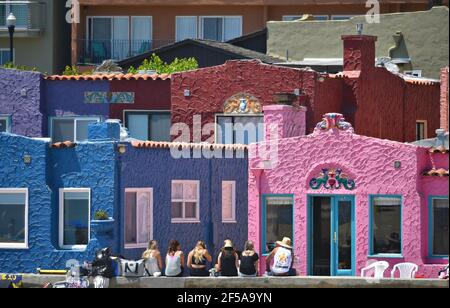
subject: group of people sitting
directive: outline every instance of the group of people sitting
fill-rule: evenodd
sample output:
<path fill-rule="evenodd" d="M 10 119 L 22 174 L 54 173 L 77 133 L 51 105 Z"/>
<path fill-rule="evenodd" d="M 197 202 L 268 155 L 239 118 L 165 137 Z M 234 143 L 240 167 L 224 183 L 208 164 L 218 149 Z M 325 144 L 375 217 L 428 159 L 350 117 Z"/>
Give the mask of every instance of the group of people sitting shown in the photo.
<path fill-rule="evenodd" d="M 185 274 L 185 264 L 189 270 L 190 277 L 206 277 L 211 276 L 234 277 L 255 277 L 259 275 L 258 270 L 259 255 L 255 250 L 253 241 L 247 241 L 242 252 L 236 250 L 231 239 L 226 239 L 217 259 L 214 266 L 210 269 L 207 265 L 213 263 L 212 257 L 206 246 L 205 241 L 198 241 L 194 249 L 187 254 L 187 261 L 179 242 L 175 240 L 170 240 L 168 251 L 166 255 L 164 263 L 157 241 L 153 240 L 149 243 L 148 249 L 144 252 L 142 257 L 145 261 L 146 272 L 151 276 L 157 277 L 162 275 L 164 267 L 166 277 L 183 277 Z M 281 241 L 276 242 L 276 246 L 266 258 L 266 275 L 273 276 L 295 276 L 293 247 L 289 238 L 285 238 Z"/>

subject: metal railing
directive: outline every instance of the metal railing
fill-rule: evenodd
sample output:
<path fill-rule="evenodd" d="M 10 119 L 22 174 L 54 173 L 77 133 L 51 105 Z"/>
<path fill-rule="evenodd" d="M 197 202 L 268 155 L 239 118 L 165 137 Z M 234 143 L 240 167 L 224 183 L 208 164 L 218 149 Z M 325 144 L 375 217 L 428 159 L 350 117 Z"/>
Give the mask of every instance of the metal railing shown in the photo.
<path fill-rule="evenodd" d="M 174 40 L 130 40 L 102 39 L 92 39 L 88 40 L 77 40 L 77 62 L 80 64 L 99 64 L 108 59 L 121 60 L 141 54 L 174 42 Z"/>
<path fill-rule="evenodd" d="M 7 23 L 6 21 L 10 13 L 13 13 L 17 19 L 16 24 L 16 31 L 26 30 L 31 31 L 44 31 L 44 25 L 45 3 L 41 2 L 29 1 L 0 1 L 0 30 L 4 30 L 7 29 Z"/>

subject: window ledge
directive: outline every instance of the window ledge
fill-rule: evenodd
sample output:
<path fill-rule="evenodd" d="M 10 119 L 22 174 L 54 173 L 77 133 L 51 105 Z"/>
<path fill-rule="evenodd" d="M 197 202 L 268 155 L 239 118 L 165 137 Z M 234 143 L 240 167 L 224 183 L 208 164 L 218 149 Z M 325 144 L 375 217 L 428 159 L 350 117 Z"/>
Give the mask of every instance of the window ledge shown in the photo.
<path fill-rule="evenodd" d="M 370 258 L 393 258 L 400 259 L 405 257 L 401 254 L 371 254 L 367 256 Z"/>
<path fill-rule="evenodd" d="M 235 220 L 225 220 L 223 221 L 222 222 L 222 223 L 227 224 L 235 224 L 238 222 Z"/>
<path fill-rule="evenodd" d="M 0 243 L 0 250 L 27 250 L 29 249 L 28 245 L 17 245 L 2 243 Z"/>
<path fill-rule="evenodd" d="M 87 250 L 87 245 L 85 246 L 81 246 L 82 245 L 78 246 L 61 246 L 59 247 L 59 251 L 70 251 L 83 252 Z"/>
<path fill-rule="evenodd" d="M 146 249 L 148 245 L 146 244 L 128 244 L 130 245 L 125 245 L 124 248 L 127 249 Z"/>
<path fill-rule="evenodd" d="M 447 255 L 441 255 L 443 256 L 437 255 L 433 255 L 429 256 L 426 258 L 434 260 L 439 259 L 443 259 L 448 260 L 449 258 L 449 256 Z"/>
<path fill-rule="evenodd" d="M 201 221 L 196 219 L 192 220 L 176 219 L 172 219 L 171 222 L 173 224 L 196 224 L 201 223 Z"/>

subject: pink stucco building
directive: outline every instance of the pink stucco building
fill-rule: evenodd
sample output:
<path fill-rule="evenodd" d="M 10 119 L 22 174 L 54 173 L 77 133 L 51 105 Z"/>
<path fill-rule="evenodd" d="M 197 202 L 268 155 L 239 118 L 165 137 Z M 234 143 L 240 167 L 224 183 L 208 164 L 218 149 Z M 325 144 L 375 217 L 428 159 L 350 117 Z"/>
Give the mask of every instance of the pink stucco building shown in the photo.
<path fill-rule="evenodd" d="M 402 262 L 413 262 L 419 265 L 418 277 L 436 277 L 439 270 L 448 263 L 449 185 L 448 174 L 449 160 L 444 131 L 432 142 L 432 148 L 357 135 L 340 114 L 327 114 L 311 135 L 305 135 L 304 113 L 306 109 L 283 105 L 264 106 L 264 119 L 266 126 L 266 141 L 251 146 L 249 168 L 249 238 L 254 241 L 259 252 L 266 256 L 275 242 L 286 236 L 291 237 L 294 243 L 295 265 L 299 275 L 358 276 L 367 263 L 373 260 L 386 260 L 391 265 Z M 263 273 L 265 267 L 264 257 L 261 264 Z"/>

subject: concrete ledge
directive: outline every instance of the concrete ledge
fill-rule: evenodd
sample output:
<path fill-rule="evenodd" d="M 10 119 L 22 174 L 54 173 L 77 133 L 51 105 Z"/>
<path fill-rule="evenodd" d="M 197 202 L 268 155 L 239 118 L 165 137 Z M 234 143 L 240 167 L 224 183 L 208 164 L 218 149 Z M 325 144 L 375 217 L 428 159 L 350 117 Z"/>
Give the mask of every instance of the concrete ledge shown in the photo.
<path fill-rule="evenodd" d="M 111 288 L 449 288 L 449 280 L 431 279 L 381 279 L 381 280 L 370 278 L 367 279 L 358 277 L 309 277 L 285 277 L 281 278 L 271 277 L 245 278 L 195 278 L 191 277 L 181 278 L 165 278 L 167 277 L 153 278 L 148 277 L 142 278 L 132 278 L 118 277 L 111 280 L 110 285 Z M 27 274 L 23 276 L 23 283 L 26 288 L 41 288 L 44 284 L 57 282 L 65 280 L 65 276 L 49 275 L 39 275 Z"/>

